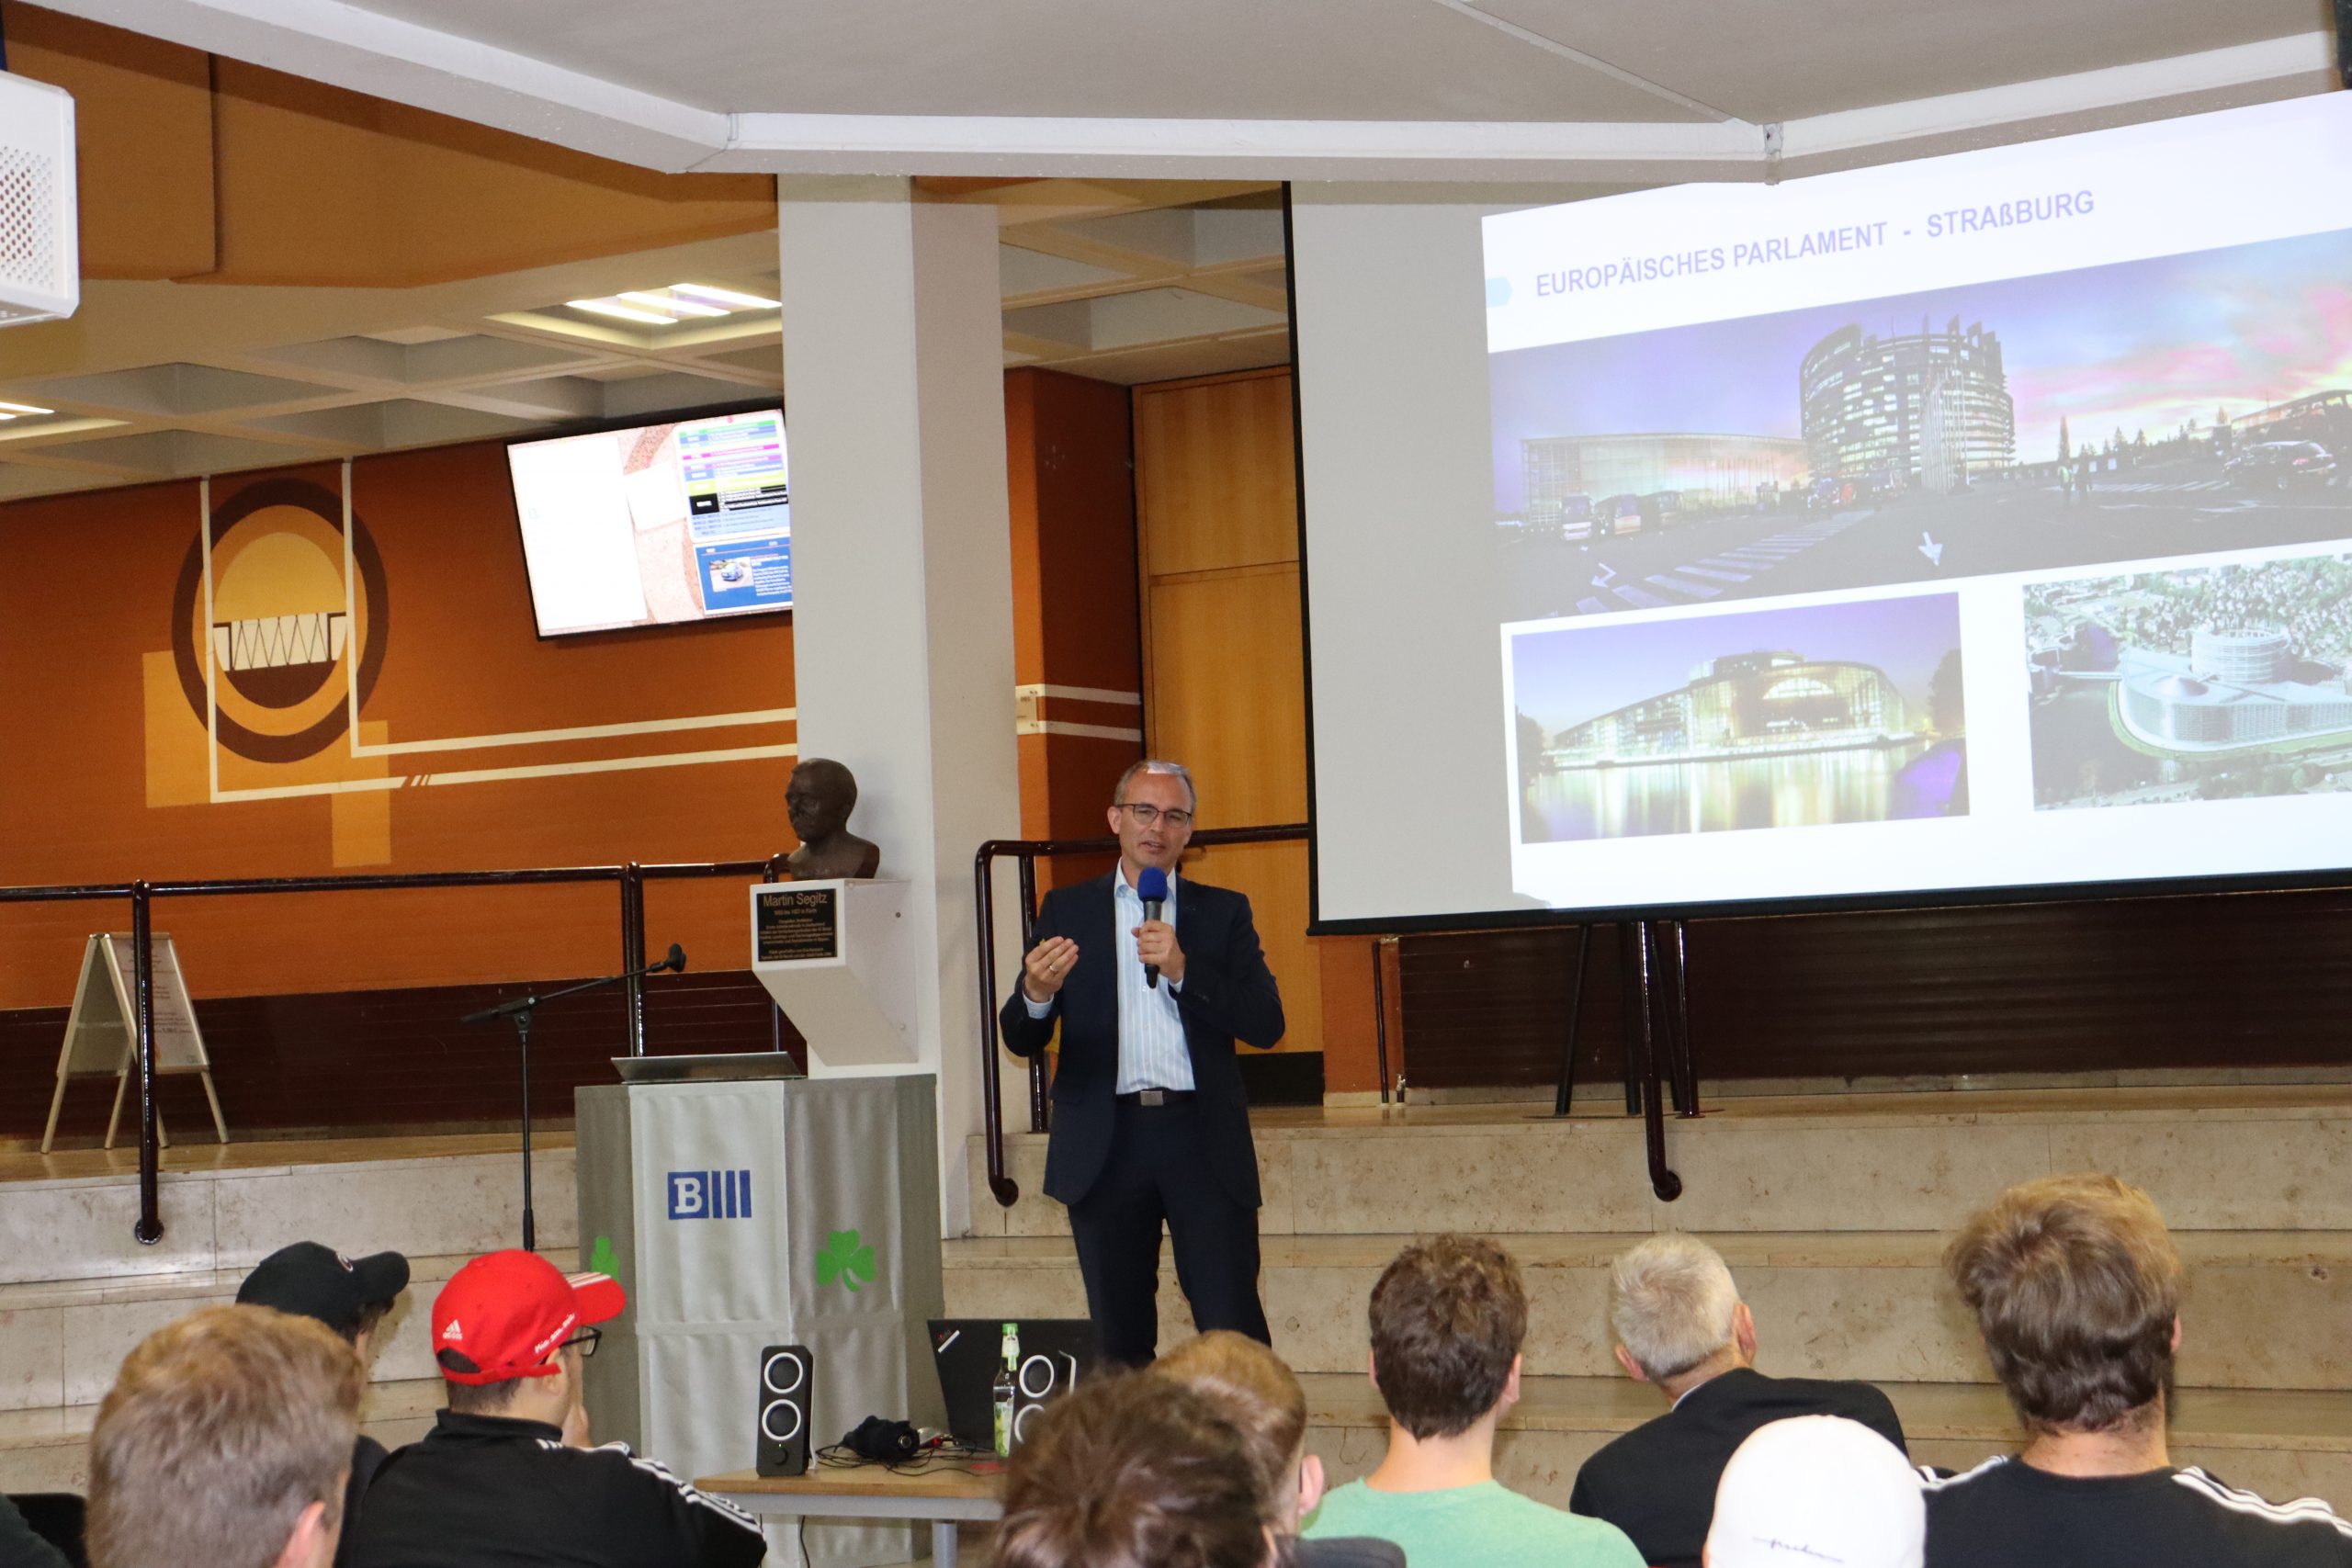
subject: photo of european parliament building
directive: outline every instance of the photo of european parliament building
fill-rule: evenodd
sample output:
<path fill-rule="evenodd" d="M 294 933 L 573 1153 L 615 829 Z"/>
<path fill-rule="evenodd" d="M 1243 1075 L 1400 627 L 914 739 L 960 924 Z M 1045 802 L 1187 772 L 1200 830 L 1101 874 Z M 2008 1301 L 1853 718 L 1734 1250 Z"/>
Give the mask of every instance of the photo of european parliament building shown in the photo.
<path fill-rule="evenodd" d="M 1913 482 L 1930 492 L 1946 493 L 1964 487 L 1969 477 L 2005 469 L 2016 461 L 2015 414 L 1998 336 L 1977 323 L 1963 329 L 1955 316 L 1939 332 L 1923 320 L 1917 333 L 1880 334 L 1851 323 L 1824 336 L 1803 358 L 1799 378 L 1804 443 L 1815 475 L 1854 478 L 1884 473 L 1898 486 Z"/>
<path fill-rule="evenodd" d="M 1525 843 L 1964 816 L 1967 808 L 1965 721 L 1957 595 L 1948 593 L 1580 626 L 1568 623 L 1515 632 L 1510 649 L 1520 790 L 1520 834 Z"/>
<path fill-rule="evenodd" d="M 2119 706 L 2124 725 L 2137 739 L 2172 750 L 2201 751 L 2352 734 L 2352 694 L 2342 673 L 2314 681 L 2297 678 L 2307 673 L 2287 632 L 2276 629 L 2198 629 L 2188 658 L 2136 648 L 2122 661 Z"/>
<path fill-rule="evenodd" d="M 2030 585 L 2024 595 L 2036 802 L 2041 807 L 2100 807 L 2352 789 L 2352 557 L 2333 554 Z"/>
<path fill-rule="evenodd" d="M 1908 739 L 1911 727 L 1903 697 L 1883 670 L 1860 662 L 1811 660 L 1794 651 L 1759 651 L 1715 659 L 1694 671 L 1690 684 L 1600 716 L 1555 736 L 1546 754 L 1556 767 L 1643 761 L 1691 761 L 1844 748 Z"/>

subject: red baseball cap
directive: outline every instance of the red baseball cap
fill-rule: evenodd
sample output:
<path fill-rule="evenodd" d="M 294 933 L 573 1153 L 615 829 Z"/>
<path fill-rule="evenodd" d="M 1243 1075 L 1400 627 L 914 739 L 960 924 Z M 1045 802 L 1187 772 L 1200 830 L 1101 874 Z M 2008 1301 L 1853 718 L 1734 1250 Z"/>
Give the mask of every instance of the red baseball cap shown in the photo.
<path fill-rule="evenodd" d="M 626 1309 L 626 1298 L 620 1286 L 607 1275 L 591 1272 L 567 1277 L 537 1254 L 521 1250 L 503 1250 L 475 1258 L 458 1270 L 436 1295 L 431 1319 L 435 1356 L 443 1376 L 450 1382 L 474 1385 L 556 1374 L 555 1351 L 579 1327 L 607 1322 Z"/>

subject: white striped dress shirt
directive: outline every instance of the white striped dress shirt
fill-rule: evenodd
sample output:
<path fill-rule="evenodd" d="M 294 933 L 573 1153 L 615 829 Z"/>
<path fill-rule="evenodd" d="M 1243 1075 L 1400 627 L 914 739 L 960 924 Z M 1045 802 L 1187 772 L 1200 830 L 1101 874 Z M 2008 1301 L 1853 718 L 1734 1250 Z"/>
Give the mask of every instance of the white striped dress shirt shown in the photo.
<path fill-rule="evenodd" d="M 1118 1066 L 1114 1093 L 1125 1094 L 1147 1089 L 1193 1089 L 1196 1085 L 1174 987 L 1163 975 L 1155 987 L 1148 987 L 1134 931 L 1145 919 L 1141 899 L 1126 880 L 1124 862 L 1114 870 L 1113 925 L 1115 939 L 1114 965 L 1119 1021 Z M 1170 873 L 1168 896 L 1159 918 L 1172 927 L 1177 926 L 1178 877 Z M 1053 1003 L 1037 1003 L 1023 992 L 1023 999 L 1031 1017 L 1042 1019 L 1051 1014 Z"/>

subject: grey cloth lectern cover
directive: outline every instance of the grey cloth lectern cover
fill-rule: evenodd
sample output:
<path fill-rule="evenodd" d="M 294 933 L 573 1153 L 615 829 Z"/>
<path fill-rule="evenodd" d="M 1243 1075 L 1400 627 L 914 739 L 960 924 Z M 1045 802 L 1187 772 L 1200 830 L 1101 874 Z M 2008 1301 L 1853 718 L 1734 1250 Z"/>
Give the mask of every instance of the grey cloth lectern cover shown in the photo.
<path fill-rule="evenodd" d="M 930 1366 L 926 1322 L 943 1311 L 934 1097 L 931 1075 L 605 1086 L 577 1093 L 579 1228 L 583 1263 L 617 1277 L 630 1300 L 588 1364 L 588 1408 L 596 1439 L 621 1438 L 684 1478 L 752 1468 L 755 1459 L 755 1393 L 761 1348 L 787 1342 L 808 1346 L 813 1363 L 812 1440 L 828 1444 L 870 1414 L 944 1426 L 942 1399 Z M 809 1526 L 810 1557 L 838 1567 L 908 1561 L 914 1550 L 907 1529 Z M 771 1530 L 778 1549 L 795 1533 Z"/>

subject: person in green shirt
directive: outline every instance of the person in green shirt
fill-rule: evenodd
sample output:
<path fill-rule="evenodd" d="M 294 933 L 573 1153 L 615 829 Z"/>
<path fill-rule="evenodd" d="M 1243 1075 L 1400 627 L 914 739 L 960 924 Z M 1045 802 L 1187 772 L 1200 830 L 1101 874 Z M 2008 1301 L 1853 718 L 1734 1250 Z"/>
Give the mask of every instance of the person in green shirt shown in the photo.
<path fill-rule="evenodd" d="M 1375 1536 L 1402 1547 L 1410 1568 L 1643 1568 L 1643 1558 L 1618 1528 L 1549 1506 L 1506 1489 L 1493 1478 L 1493 1449 L 1499 1418 L 1519 1398 L 1528 1305 L 1517 1265 L 1502 1248 L 1481 1238 L 1447 1235 L 1407 1247 L 1384 1271 L 1371 1296 L 1372 1378 L 1390 1416 L 1389 1443 L 1384 1461 L 1366 1478 L 1329 1491 L 1303 1533 L 1308 1539 Z"/>

